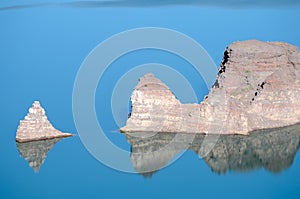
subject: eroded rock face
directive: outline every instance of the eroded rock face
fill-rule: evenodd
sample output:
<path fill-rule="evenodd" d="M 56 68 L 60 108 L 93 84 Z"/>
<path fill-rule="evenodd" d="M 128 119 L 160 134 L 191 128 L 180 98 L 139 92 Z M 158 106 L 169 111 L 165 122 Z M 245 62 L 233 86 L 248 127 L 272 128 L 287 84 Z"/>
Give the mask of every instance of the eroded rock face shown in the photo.
<path fill-rule="evenodd" d="M 281 127 L 295 124 L 300 122 L 300 53 L 298 48 L 289 44 L 280 42 L 263 42 L 252 40 L 253 41 L 236 42 L 227 47 L 215 82 L 206 98 L 199 104 L 181 104 L 175 97 L 166 85 L 156 78 L 152 74 L 148 74 L 141 78 L 131 97 L 132 105 L 132 111 L 131 116 L 127 121 L 126 126 L 121 128 L 121 131 L 128 132 L 144 131 L 161 132 L 174 132 L 216 134 L 247 134 L 258 129 L 264 129 Z"/>
<path fill-rule="evenodd" d="M 53 127 L 51 123 L 49 122 L 45 113 L 45 110 L 43 109 L 38 101 L 35 101 L 32 106 L 29 110 L 28 114 L 25 116 L 24 120 L 21 120 L 16 135 L 16 141 L 19 142 L 27 142 L 31 141 L 49 139 L 54 138 L 69 137 L 73 135 L 68 133 L 63 133 Z"/>

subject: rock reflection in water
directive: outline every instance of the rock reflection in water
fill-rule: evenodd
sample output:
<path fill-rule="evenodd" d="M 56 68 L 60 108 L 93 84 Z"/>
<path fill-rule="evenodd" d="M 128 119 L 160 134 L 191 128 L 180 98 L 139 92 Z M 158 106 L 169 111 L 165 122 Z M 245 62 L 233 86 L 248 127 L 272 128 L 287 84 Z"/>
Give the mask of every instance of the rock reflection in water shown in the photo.
<path fill-rule="evenodd" d="M 38 172 L 41 166 L 44 162 L 46 158 L 47 154 L 55 144 L 64 138 L 53 138 L 55 139 L 51 139 L 36 141 L 22 143 L 16 142 L 17 147 L 20 154 L 24 159 L 28 161 L 29 165 L 29 166 L 33 168 L 34 172 Z"/>
<path fill-rule="evenodd" d="M 201 158 L 211 167 L 212 171 L 219 173 L 226 173 L 228 170 L 244 172 L 263 168 L 273 173 L 278 173 L 291 166 L 299 146 L 300 140 L 300 124 L 276 129 L 262 130 L 254 132 L 249 136 L 231 135 L 220 136 L 219 140 L 207 156 Z M 152 175 L 156 171 L 168 164 L 169 161 L 178 153 L 187 148 L 194 151 L 198 155 L 199 150 L 202 146 L 202 142 L 205 136 L 203 135 L 196 135 L 194 140 L 189 143 L 185 143 L 189 138 L 185 139 L 185 136 L 192 136 L 187 134 L 181 136 L 181 139 L 170 145 L 169 142 L 174 141 L 175 133 L 159 133 L 153 136 L 144 138 L 136 135 L 139 135 L 136 133 L 127 133 L 126 136 L 127 140 L 131 145 L 131 161 L 137 172 L 142 174 L 147 177 Z"/>

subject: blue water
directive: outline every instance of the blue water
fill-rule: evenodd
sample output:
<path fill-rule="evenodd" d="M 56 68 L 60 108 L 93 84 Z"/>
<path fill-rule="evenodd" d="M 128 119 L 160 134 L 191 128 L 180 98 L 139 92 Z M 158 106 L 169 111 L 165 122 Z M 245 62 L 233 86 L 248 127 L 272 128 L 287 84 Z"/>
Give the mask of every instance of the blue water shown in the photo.
<path fill-rule="evenodd" d="M 298 152 L 290 167 L 277 174 L 268 171 L 262 168 L 245 172 L 230 171 L 220 175 L 212 171 L 210 167 L 193 152 L 189 151 L 173 164 L 153 174 L 151 178 L 145 178 L 139 174 L 129 174 L 113 170 L 97 161 L 86 149 L 77 136 L 60 141 L 49 151 L 45 160 L 38 173 L 35 173 L 26 160 L 20 156 L 14 138 L 20 120 L 23 119 L 34 100 L 39 100 L 46 110 L 48 117 L 55 127 L 63 131 L 77 134 L 72 111 L 72 98 L 73 86 L 77 72 L 87 55 L 101 42 L 113 35 L 132 28 L 149 27 L 160 27 L 173 29 L 191 37 L 204 47 L 217 65 L 220 63 L 224 49 L 229 44 L 238 40 L 257 39 L 265 41 L 284 41 L 300 47 L 299 4 L 290 3 L 282 9 L 280 1 L 276 1 L 275 5 L 265 0 L 262 6 L 253 3 L 242 5 L 231 5 L 217 4 L 202 5 L 180 2 L 157 6 L 157 2 L 136 4 L 132 1 L 109 6 L 89 4 L 60 4 L 56 2 L 40 6 L 41 1 L 24 1 L 23 5 L 30 4 L 35 6 L 6 7 L 17 5 L 18 1 L 2 1 L 0 7 L 0 33 L 0 82 L 1 98 L 0 109 L 2 113 L 0 117 L 0 198 L 160 198 L 164 197 L 177 198 L 211 197 L 216 198 L 299 198 L 300 194 L 300 157 Z M 112 116 L 109 103 L 114 83 L 127 71 L 136 65 L 152 62 L 163 63 L 169 65 L 186 76 L 195 90 L 199 101 L 208 91 L 201 78 L 191 70 L 188 63 L 175 56 L 164 52 L 147 50 L 140 52 L 132 53 L 116 61 L 98 86 L 96 96 L 96 112 L 106 134 L 113 143 L 126 150 L 130 151 L 130 145 L 126 140 L 125 136 L 116 132 L 119 127 Z M 119 115 L 121 122 L 125 123 L 127 107 L 123 107 Z M 193 102 L 193 99 L 180 99 L 186 102 Z"/>

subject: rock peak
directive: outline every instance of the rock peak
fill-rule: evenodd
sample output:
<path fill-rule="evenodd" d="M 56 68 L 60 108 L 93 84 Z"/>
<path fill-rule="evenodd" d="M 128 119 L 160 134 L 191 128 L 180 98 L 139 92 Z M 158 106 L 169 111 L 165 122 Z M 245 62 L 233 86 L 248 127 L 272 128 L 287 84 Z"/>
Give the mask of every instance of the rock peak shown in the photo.
<path fill-rule="evenodd" d="M 29 112 L 28 113 L 25 117 L 25 120 L 40 120 L 47 119 L 47 116 L 45 115 L 45 111 L 41 106 L 39 101 L 34 101 L 34 103 L 33 103 L 31 108 L 29 108 Z"/>
<path fill-rule="evenodd" d="M 144 75 L 144 76 L 140 78 L 137 87 L 136 85 L 136 89 L 149 90 L 169 90 L 169 88 L 159 79 L 154 76 L 154 74 L 150 73 L 148 73 Z"/>
<path fill-rule="evenodd" d="M 28 113 L 25 117 L 24 120 L 21 120 L 16 135 L 16 141 L 19 142 L 27 142 L 31 141 L 49 139 L 53 138 L 66 137 L 72 136 L 72 134 L 67 133 L 63 133 L 55 129 L 52 125 L 48 120 L 45 111 L 41 106 L 39 101 L 34 101 L 31 108 L 30 107 Z"/>

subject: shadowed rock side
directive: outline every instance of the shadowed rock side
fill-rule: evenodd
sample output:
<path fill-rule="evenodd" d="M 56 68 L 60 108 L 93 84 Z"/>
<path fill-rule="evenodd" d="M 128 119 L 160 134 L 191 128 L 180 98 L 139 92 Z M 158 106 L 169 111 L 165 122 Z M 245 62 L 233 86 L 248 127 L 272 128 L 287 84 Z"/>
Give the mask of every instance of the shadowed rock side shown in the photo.
<path fill-rule="evenodd" d="M 296 124 L 300 122 L 300 53 L 296 47 L 286 43 L 276 42 L 262 42 L 253 40 L 251 41 L 237 42 L 228 46 L 224 53 L 224 57 L 219 69 L 216 80 L 209 93 L 200 104 L 181 104 L 165 84 L 151 74 L 147 74 L 140 79 L 131 96 L 132 108 L 131 116 L 127 121 L 126 126 L 119 129 L 124 132 L 174 132 L 216 134 L 247 134 L 256 130 L 263 129 L 276 128 Z"/>
<path fill-rule="evenodd" d="M 27 142 L 37 140 L 42 140 L 47 139 L 65 137 L 69 137 L 73 135 L 69 133 L 63 133 L 55 129 L 48 120 L 44 110 L 38 101 L 35 101 L 33 104 L 24 120 L 21 120 L 16 135 L 16 141 L 19 142 Z"/>
<path fill-rule="evenodd" d="M 203 158 L 215 173 L 225 173 L 229 170 L 240 172 L 249 171 L 263 168 L 274 173 L 278 173 L 292 165 L 295 156 L 300 144 L 300 124 L 276 129 L 264 130 L 261 132 L 257 131 L 248 136 L 236 135 L 222 135 L 212 150 Z M 136 171 L 142 174 L 146 173 L 146 176 L 150 176 L 152 170 L 152 173 L 167 165 L 170 160 L 178 153 L 185 149 L 192 150 L 201 158 L 199 154 L 199 149 L 206 146 L 202 146 L 205 135 L 197 134 L 192 142 L 187 143 L 191 134 L 181 134 L 180 140 L 177 139 L 175 143 L 170 146 L 170 142 L 174 140 L 176 134 L 172 133 L 159 133 L 153 136 L 145 138 L 146 137 L 136 136 L 141 133 L 127 133 L 126 136 L 127 140 L 131 145 L 131 161 Z M 166 145 L 169 147 L 165 149 Z"/>
<path fill-rule="evenodd" d="M 38 172 L 41 166 L 44 162 L 46 158 L 47 154 L 55 144 L 61 140 L 63 138 L 53 138 L 55 139 L 51 139 L 45 140 L 35 141 L 23 143 L 16 143 L 18 150 L 20 154 L 29 164 L 29 166 L 33 168 L 34 172 Z"/>

